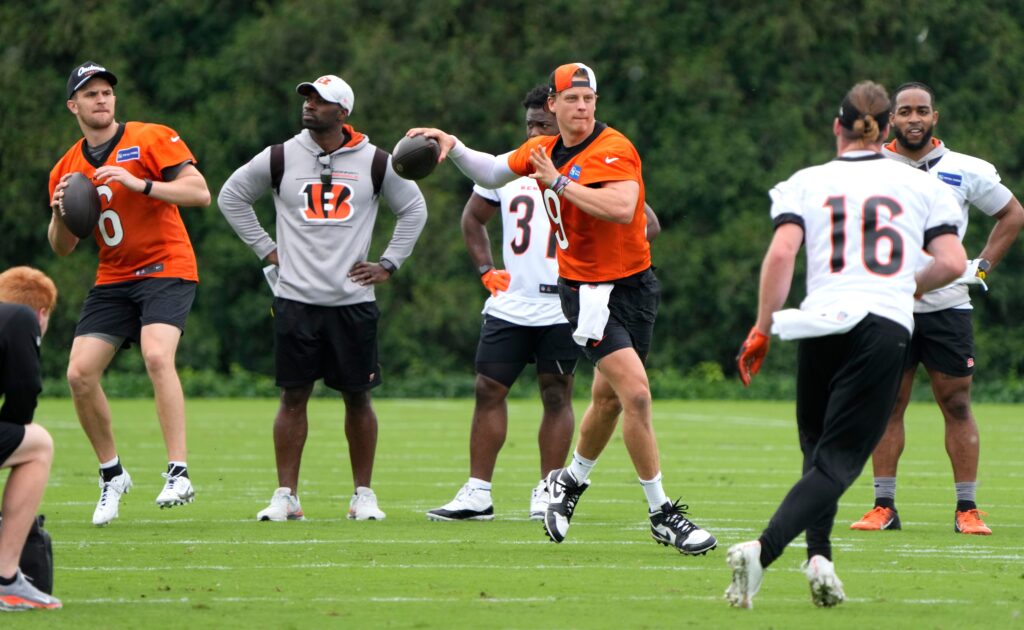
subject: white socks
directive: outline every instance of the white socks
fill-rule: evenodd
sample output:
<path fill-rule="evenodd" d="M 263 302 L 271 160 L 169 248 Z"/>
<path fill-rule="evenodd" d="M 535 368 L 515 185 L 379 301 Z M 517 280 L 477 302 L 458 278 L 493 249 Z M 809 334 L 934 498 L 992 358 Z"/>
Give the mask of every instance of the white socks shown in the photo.
<path fill-rule="evenodd" d="M 596 464 L 596 460 L 592 460 L 582 457 L 579 453 L 574 451 L 571 464 L 568 468 L 570 473 L 577 481 L 582 483 L 588 479 L 591 471 Z"/>
<path fill-rule="evenodd" d="M 662 475 L 660 471 L 650 480 L 639 479 L 640 483 L 646 496 L 649 506 L 650 511 L 653 512 L 660 510 L 663 505 L 668 502 L 668 498 L 662 486 Z"/>

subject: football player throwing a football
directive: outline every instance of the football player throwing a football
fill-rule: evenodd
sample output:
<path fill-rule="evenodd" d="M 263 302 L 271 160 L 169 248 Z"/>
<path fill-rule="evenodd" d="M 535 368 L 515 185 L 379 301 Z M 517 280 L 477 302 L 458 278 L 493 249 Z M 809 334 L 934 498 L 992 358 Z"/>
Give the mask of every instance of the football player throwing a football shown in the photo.
<path fill-rule="evenodd" d="M 592 399 L 582 419 L 578 441 L 569 466 L 551 471 L 547 477 L 549 499 L 544 518 L 545 533 L 556 543 L 565 540 L 578 501 L 589 485 L 589 474 L 622 418 L 623 439 L 647 500 L 651 534 L 655 541 L 689 555 L 708 553 L 717 543 L 715 537 L 686 518 L 687 505 L 670 501 L 663 487 L 659 453 L 652 422 L 652 400 L 645 364 L 649 352 L 661 289 L 653 269 L 646 234 L 645 195 L 639 154 L 626 136 L 594 118 L 598 99 L 596 73 L 583 63 L 570 63 L 557 67 L 550 76 L 547 105 L 556 117 L 559 135 L 531 137 L 515 151 L 497 156 L 475 151 L 440 129 L 409 129 L 408 135 L 425 134 L 439 141 L 442 159 L 449 155 L 458 168 L 482 187 L 495 188 L 527 175 L 542 187 L 542 198 L 554 238 L 559 272 L 558 289 L 562 309 L 584 354 L 595 366 Z"/>

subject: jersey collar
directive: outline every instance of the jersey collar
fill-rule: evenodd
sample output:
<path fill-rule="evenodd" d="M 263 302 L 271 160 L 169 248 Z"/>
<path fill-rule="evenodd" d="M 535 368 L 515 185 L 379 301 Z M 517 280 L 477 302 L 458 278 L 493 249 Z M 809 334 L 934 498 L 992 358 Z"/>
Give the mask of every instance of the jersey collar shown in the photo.
<path fill-rule="evenodd" d="M 120 142 L 125 132 L 125 123 L 119 123 L 118 128 L 114 136 L 108 142 L 106 150 L 100 155 L 98 159 L 94 159 L 88 149 L 86 140 L 83 138 L 81 142 L 81 151 L 85 160 L 96 169 L 105 164 L 110 155 L 115 149 Z"/>

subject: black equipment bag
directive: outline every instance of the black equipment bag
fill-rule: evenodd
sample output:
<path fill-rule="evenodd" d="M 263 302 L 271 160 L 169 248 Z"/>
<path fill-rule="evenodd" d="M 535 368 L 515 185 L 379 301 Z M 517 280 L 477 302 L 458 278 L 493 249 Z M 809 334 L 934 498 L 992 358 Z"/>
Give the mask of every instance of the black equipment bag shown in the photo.
<path fill-rule="evenodd" d="M 53 594 L 53 561 L 51 536 L 43 527 L 45 520 L 45 515 L 38 515 L 33 522 L 27 537 L 20 560 L 20 568 L 23 574 L 29 578 L 35 587 L 47 594 Z M 2 519 L 0 519 L 0 526 L 2 526 Z"/>

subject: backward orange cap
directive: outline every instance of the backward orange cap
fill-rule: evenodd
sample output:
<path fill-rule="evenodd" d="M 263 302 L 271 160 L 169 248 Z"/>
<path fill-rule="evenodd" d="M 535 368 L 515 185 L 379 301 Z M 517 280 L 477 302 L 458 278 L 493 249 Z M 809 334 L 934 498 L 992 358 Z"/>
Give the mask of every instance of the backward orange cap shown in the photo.
<path fill-rule="evenodd" d="M 589 87 L 597 93 L 597 86 L 596 75 L 591 68 L 581 63 L 570 63 L 559 66 L 552 72 L 550 80 L 550 88 L 552 93 L 557 93 L 573 87 Z M 586 74 L 586 78 L 574 76 L 579 70 L 584 70 Z"/>

